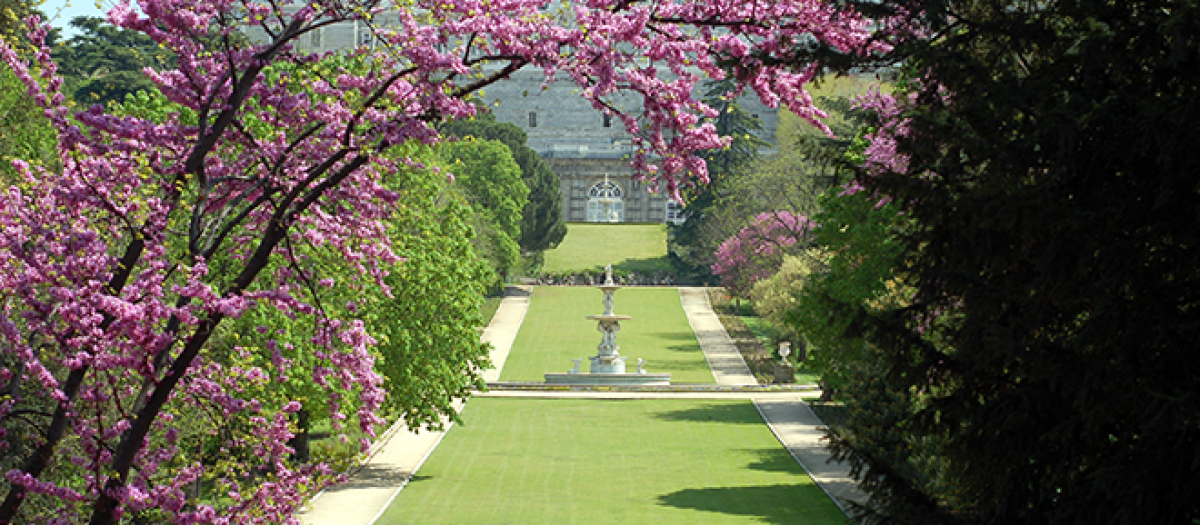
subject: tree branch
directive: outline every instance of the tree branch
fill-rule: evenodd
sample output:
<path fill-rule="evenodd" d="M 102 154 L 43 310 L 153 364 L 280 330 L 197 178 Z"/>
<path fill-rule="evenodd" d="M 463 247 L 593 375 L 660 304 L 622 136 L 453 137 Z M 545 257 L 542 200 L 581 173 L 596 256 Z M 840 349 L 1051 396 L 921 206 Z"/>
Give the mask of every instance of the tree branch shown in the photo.
<path fill-rule="evenodd" d="M 49 465 L 55 449 L 64 436 L 69 420 L 70 407 L 75 399 L 90 368 L 85 364 L 78 368 L 72 369 L 63 385 L 62 394 L 66 400 L 59 402 L 46 433 L 46 439 L 27 459 L 21 471 L 37 479 Z M 133 268 L 142 255 L 145 245 L 140 235 L 130 242 L 111 279 L 106 288 L 108 295 L 117 296 L 126 284 Z M 12 523 L 26 495 L 25 486 L 13 484 L 5 500 L 0 506 L 0 525 L 7 525 Z M 116 319 L 110 315 L 105 313 L 105 317 L 98 327 L 103 331 Z"/>
<path fill-rule="evenodd" d="M 201 322 L 143 407 L 138 412 L 130 428 L 122 437 L 113 458 L 111 474 L 93 507 L 90 525 L 106 525 L 115 522 L 113 513 L 119 503 L 113 496 L 124 486 L 134 461 L 149 431 L 177 385 L 225 317 L 221 312 L 213 312 Z M 309 191 L 294 209 L 289 205 L 298 193 L 284 201 L 270 221 L 255 251 L 235 280 L 221 295 L 226 298 L 240 295 L 249 287 L 269 262 L 271 253 L 285 237 L 294 218 L 307 209 L 326 191 L 341 183 L 370 160 L 370 156 L 360 155 L 344 165 L 327 179 Z"/>

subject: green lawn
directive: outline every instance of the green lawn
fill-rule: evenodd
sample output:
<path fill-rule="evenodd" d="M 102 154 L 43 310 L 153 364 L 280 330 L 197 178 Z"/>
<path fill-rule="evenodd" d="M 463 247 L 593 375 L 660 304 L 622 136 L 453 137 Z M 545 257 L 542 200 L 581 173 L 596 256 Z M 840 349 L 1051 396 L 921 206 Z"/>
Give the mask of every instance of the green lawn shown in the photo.
<path fill-rule="evenodd" d="M 605 401 L 601 400 L 476 398 L 470 401 L 463 415 L 464 424 L 455 426 L 377 523 L 381 525 L 422 524 L 558 524 L 794 524 L 817 525 L 846 523 L 846 518 L 776 440 L 749 401 L 678 400 Z"/>
<path fill-rule="evenodd" d="M 571 359 L 596 355 L 601 336 L 596 323 L 584 317 L 603 313 L 603 293 L 595 287 L 555 287 L 535 286 L 529 309 L 501 373 L 502 381 L 543 381 L 545 372 L 567 372 L 572 366 Z M 615 313 L 633 316 L 632 320 L 623 322 L 617 340 L 621 355 L 628 357 L 627 372 L 635 372 L 638 358 L 646 359 L 648 371 L 654 373 L 672 373 L 672 383 L 713 383 L 714 379 L 680 303 L 678 290 L 674 288 L 630 288 L 617 289 L 614 297 Z M 587 372 L 589 363 L 585 358 L 580 370 Z"/>
<path fill-rule="evenodd" d="M 666 226 L 662 224 L 614 224 L 570 223 L 568 227 L 568 232 L 562 243 L 555 249 L 546 251 L 543 271 L 555 273 L 593 269 L 601 269 L 608 264 L 619 270 L 650 272 L 662 270 L 670 272 L 671 266 L 668 259 Z"/>

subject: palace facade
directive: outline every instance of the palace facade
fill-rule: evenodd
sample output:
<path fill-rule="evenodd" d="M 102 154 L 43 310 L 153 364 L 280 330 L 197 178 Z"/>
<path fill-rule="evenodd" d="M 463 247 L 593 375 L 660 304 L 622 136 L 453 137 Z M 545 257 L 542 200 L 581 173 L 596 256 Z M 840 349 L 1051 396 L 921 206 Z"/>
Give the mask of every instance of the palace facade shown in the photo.
<path fill-rule="evenodd" d="M 676 222 L 681 220 L 679 206 L 661 193 L 634 178 L 629 159 L 632 153 L 630 137 L 620 120 L 605 115 L 578 95 L 578 87 L 569 81 L 556 81 L 543 89 L 543 75 L 539 70 L 529 68 L 513 73 L 511 78 L 490 86 L 484 91 L 483 98 L 498 120 L 515 124 L 527 133 L 529 147 L 535 150 L 560 177 L 563 218 L 569 222 Z M 310 51 L 330 51 L 377 44 L 370 29 L 364 22 L 347 22 L 324 27 L 303 37 L 297 47 Z M 743 109 L 760 119 L 763 129 L 760 138 L 774 145 L 778 118 L 776 110 L 765 106 L 753 95 L 738 100 Z M 639 100 L 631 98 L 610 101 L 624 111 L 638 113 Z M 388 25 L 385 15 L 375 22 L 383 27 Z"/>

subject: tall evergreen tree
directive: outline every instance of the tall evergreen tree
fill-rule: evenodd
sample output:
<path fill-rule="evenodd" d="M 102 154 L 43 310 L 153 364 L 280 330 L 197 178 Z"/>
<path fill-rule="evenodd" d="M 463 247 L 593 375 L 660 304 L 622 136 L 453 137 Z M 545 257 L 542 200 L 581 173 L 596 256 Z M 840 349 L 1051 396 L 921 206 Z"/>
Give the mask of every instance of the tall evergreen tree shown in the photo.
<path fill-rule="evenodd" d="M 9 42 L 16 42 L 24 38 L 25 31 L 27 30 L 24 19 L 32 14 L 38 13 L 36 2 L 29 0 L 0 0 L 0 37 Z"/>
<path fill-rule="evenodd" d="M 98 103 L 107 106 L 111 103 L 123 101 L 128 94 L 157 88 L 143 72 L 146 67 L 164 69 L 169 62 L 166 52 L 151 38 L 143 33 L 113 26 L 101 18 L 82 16 L 73 19 L 70 24 L 78 30 L 79 34 L 63 42 L 54 48 L 54 55 L 68 84 L 70 92 L 77 102 L 85 106 Z"/>
<path fill-rule="evenodd" d="M 444 126 L 443 131 L 449 135 L 460 137 L 472 136 L 484 140 L 500 141 L 509 148 L 522 173 L 522 178 L 529 190 L 529 199 L 523 211 L 519 244 L 523 252 L 530 253 L 539 252 L 556 247 L 566 235 L 567 227 L 562 218 L 562 203 L 559 177 L 536 152 L 527 146 L 527 134 L 514 124 L 497 122 L 492 114 L 487 113 L 468 120 L 451 121 Z"/>
<path fill-rule="evenodd" d="M 713 254 L 725 235 L 708 235 L 710 215 L 728 180 L 743 170 L 758 157 L 759 149 L 770 145 L 757 136 L 763 130 L 761 122 L 738 104 L 736 98 L 729 96 L 736 88 L 736 80 L 728 77 L 724 80 L 709 82 L 703 100 L 720 113 L 713 121 L 718 133 L 733 139 L 726 149 L 708 151 L 704 155 L 710 182 L 685 189 L 682 193 L 686 202 L 683 210 L 684 222 L 670 231 L 670 255 L 691 279 L 707 280 L 712 278 L 711 266 L 715 261 Z"/>
<path fill-rule="evenodd" d="M 521 234 L 522 211 L 528 203 L 528 189 L 520 177 L 521 173 L 508 148 L 499 141 L 469 139 L 445 144 L 439 150 L 455 176 L 455 187 L 461 191 L 473 213 L 474 244 L 477 252 L 493 268 L 495 280 L 489 285 L 494 292 L 502 289 L 505 277 L 521 261 L 521 251 L 518 241 Z"/>
<path fill-rule="evenodd" d="M 878 169 L 859 178 L 867 193 L 893 198 L 906 218 L 896 237 L 906 250 L 894 272 L 914 287 L 909 302 L 880 310 L 864 302 L 840 305 L 840 312 L 852 316 L 851 333 L 880 351 L 876 378 L 886 378 L 890 392 L 912 396 L 902 417 L 888 411 L 888 426 L 905 429 L 915 439 L 938 440 L 942 474 L 962 491 L 953 498 L 933 490 L 902 464 L 869 439 L 869 427 L 850 428 L 834 440 L 835 451 L 853 461 L 886 521 L 915 523 L 1196 524 L 1200 511 L 1200 360 L 1195 353 L 1200 332 L 1200 141 L 1195 122 L 1200 83 L 1200 6 L 1192 2 L 1153 0 L 948 1 L 894 0 L 885 3 L 914 14 L 907 26 L 920 29 L 901 41 L 893 58 L 910 72 L 895 115 L 873 145 Z"/>

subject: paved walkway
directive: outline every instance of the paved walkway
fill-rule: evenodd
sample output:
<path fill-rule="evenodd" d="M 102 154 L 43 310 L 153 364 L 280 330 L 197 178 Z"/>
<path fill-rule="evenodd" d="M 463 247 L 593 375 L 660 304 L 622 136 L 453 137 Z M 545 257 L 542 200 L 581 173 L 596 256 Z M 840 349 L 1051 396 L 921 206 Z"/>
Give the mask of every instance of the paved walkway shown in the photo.
<path fill-rule="evenodd" d="M 762 416 L 779 440 L 840 507 L 843 499 L 864 502 L 865 496 L 849 476 L 848 468 L 840 464 L 828 463 L 829 455 L 822 446 L 822 424 L 801 399 L 819 396 L 819 391 L 801 392 L 632 392 L 571 390 L 539 391 L 499 389 L 477 395 L 481 397 L 566 397 L 621 399 L 707 398 L 714 399 L 752 399 Z M 443 433 L 426 432 L 415 434 L 402 427 L 393 427 L 375 446 L 366 465 L 353 475 L 349 483 L 326 491 L 313 500 L 310 509 L 300 515 L 303 523 L 310 525 L 371 525 L 387 507 L 440 441 Z M 720 385 L 752 385 L 756 382 L 708 302 L 707 295 L 702 288 L 680 288 L 681 301 L 717 381 Z M 483 374 L 487 382 L 496 382 L 529 304 L 530 287 L 512 287 L 482 337 L 496 348 L 491 354 L 494 367 Z"/>
<path fill-rule="evenodd" d="M 724 385 L 738 385 L 757 384 L 757 381 L 748 368 L 736 346 L 732 341 L 712 308 L 705 288 L 679 288 L 680 299 L 690 324 L 702 348 L 717 383 Z"/>
<path fill-rule="evenodd" d="M 824 425 L 808 406 L 797 398 L 785 399 L 775 397 L 755 396 L 754 403 L 772 431 L 789 452 L 842 510 L 847 511 L 846 500 L 862 504 L 867 503 L 867 496 L 850 476 L 848 465 L 831 462 L 829 453 L 823 441 Z"/>
<path fill-rule="evenodd" d="M 851 477 L 847 464 L 829 462 L 830 456 L 822 441 L 824 425 L 797 394 L 759 394 L 748 394 L 776 437 L 839 507 L 846 511 L 845 500 L 865 503 L 867 498 Z M 757 383 L 730 337 L 712 308 L 705 288 L 680 288 L 681 302 L 699 342 L 708 360 L 718 384 L 743 385 Z M 819 391 L 814 391 L 814 395 L 803 397 L 819 397 Z"/>
<path fill-rule="evenodd" d="M 307 525 L 370 525 L 379 517 L 441 440 L 445 432 L 414 432 L 399 423 L 387 431 L 373 447 L 365 465 L 351 476 L 349 483 L 325 490 L 312 501 L 309 508 L 300 514 L 301 522 Z M 492 344 L 491 360 L 494 367 L 483 372 L 485 381 L 493 382 L 497 380 L 528 307 L 531 288 L 527 286 L 510 287 L 489 325 L 482 333 L 481 339 Z M 461 411 L 462 402 L 455 404 L 455 409 Z"/>

